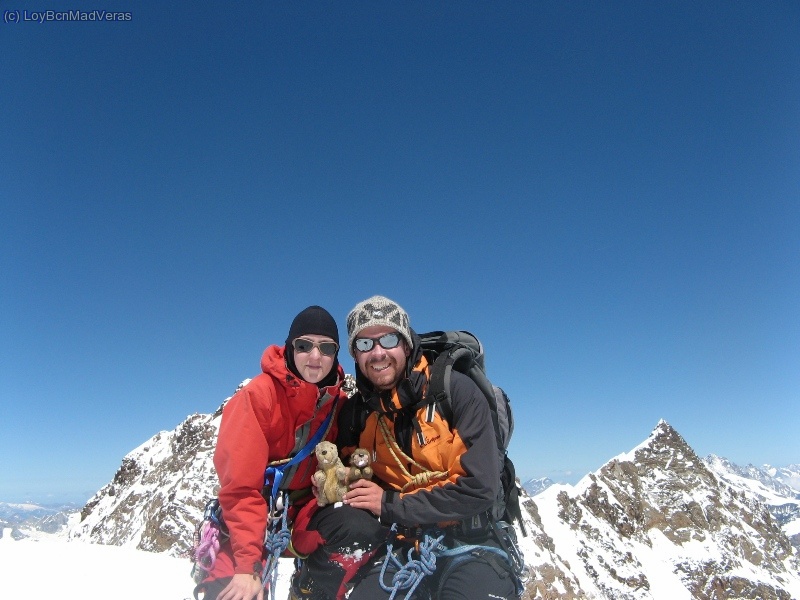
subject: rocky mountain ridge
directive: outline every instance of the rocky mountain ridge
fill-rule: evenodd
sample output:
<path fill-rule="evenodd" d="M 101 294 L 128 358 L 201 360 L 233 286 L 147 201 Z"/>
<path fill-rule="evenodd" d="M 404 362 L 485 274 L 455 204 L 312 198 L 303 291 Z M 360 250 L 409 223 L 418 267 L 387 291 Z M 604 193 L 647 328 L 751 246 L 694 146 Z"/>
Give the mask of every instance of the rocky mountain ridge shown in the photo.
<path fill-rule="evenodd" d="M 797 553 L 766 506 L 744 488 L 734 488 L 717 477 L 668 423 L 661 421 L 644 443 L 630 452 L 614 458 L 596 472 L 588 475 L 575 486 L 552 486 L 530 501 L 536 508 L 541 531 L 546 537 L 544 547 L 559 556 L 569 571 L 554 571 L 546 554 L 536 583 L 541 598 L 609 598 L 624 600 L 655 598 L 785 600 L 800 598 L 800 561 Z"/>
<path fill-rule="evenodd" d="M 190 416 L 172 432 L 161 432 L 125 456 L 112 481 L 96 493 L 82 509 L 80 523 L 69 532 L 70 539 L 80 539 L 104 544 L 131 545 L 143 550 L 169 553 L 177 556 L 188 555 L 195 525 L 201 518 L 206 501 L 217 493 L 218 483 L 213 464 L 213 452 L 221 418 L 221 407 L 211 415 L 197 414 Z"/>

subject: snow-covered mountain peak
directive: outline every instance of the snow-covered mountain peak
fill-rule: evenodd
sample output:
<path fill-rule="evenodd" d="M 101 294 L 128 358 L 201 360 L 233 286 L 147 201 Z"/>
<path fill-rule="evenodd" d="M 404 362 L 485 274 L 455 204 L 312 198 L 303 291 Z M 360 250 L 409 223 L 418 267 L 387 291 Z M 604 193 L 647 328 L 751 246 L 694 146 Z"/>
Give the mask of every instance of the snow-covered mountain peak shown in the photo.
<path fill-rule="evenodd" d="M 575 487 L 553 486 L 534 498 L 543 529 L 554 541 L 554 552 L 568 565 L 588 597 L 636 599 L 655 598 L 749 598 L 755 600 L 800 598 L 800 563 L 795 549 L 765 506 L 745 489 L 724 484 L 673 427 L 661 420 L 646 440 L 629 452 L 617 456 L 596 472 L 585 476 Z"/>
<path fill-rule="evenodd" d="M 216 494 L 217 479 L 213 464 L 213 452 L 221 418 L 221 407 L 212 414 L 192 414 L 172 432 L 160 432 L 126 455 L 112 481 L 95 494 L 81 512 L 81 523 L 70 532 L 70 537 L 123 546 L 134 546 L 140 549 L 179 555 L 187 555 L 192 541 L 191 532 L 201 516 L 206 500 Z"/>

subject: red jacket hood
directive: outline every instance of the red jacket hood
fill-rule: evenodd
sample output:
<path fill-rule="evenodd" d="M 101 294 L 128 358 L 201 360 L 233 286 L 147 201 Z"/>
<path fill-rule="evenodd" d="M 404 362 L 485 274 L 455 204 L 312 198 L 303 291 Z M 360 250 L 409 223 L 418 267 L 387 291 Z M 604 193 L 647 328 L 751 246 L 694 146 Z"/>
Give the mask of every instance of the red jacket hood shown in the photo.
<path fill-rule="evenodd" d="M 271 345 L 264 352 L 261 359 L 261 368 L 263 372 L 272 376 L 285 388 L 288 389 L 292 386 L 291 381 L 300 379 L 288 370 L 285 359 L 285 346 Z M 340 364 L 337 369 L 339 382 L 343 381 L 344 377 L 344 371 Z"/>
<path fill-rule="evenodd" d="M 288 369 L 285 362 L 285 346 L 270 345 L 264 352 L 261 359 L 261 368 L 264 373 L 271 375 L 277 380 L 285 385 L 287 376 L 293 376 Z"/>

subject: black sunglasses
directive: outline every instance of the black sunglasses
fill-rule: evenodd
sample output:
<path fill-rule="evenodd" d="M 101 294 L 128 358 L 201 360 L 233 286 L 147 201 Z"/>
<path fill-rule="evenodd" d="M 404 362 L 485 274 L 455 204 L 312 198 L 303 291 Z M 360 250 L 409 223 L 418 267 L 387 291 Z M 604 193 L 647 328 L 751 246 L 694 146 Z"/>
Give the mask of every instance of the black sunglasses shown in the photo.
<path fill-rule="evenodd" d="M 334 356 L 338 350 L 338 344 L 334 342 L 330 341 L 315 342 L 309 339 L 300 337 L 293 340 L 292 344 L 296 352 L 303 353 L 310 353 L 315 347 L 319 349 L 320 353 L 326 356 Z"/>
<path fill-rule="evenodd" d="M 376 341 L 383 349 L 393 349 L 399 345 L 401 338 L 399 334 L 394 332 L 390 333 L 387 333 L 376 339 L 370 338 L 355 338 L 354 343 L 355 349 L 361 352 L 368 352 L 372 350 Z"/>

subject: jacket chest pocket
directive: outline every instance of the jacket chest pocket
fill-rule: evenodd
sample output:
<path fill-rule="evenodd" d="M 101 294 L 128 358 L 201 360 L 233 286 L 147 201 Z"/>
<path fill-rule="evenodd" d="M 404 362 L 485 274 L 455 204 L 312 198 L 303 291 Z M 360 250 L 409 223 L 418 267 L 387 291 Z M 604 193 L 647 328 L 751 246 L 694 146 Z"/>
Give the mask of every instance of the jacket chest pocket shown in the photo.
<path fill-rule="evenodd" d="M 438 419 L 430 423 L 421 423 L 422 437 L 424 443 L 420 444 L 420 439 L 414 439 L 414 452 L 419 454 L 418 462 L 432 471 L 444 471 L 449 469 L 453 459 L 453 436 L 446 423 Z"/>

